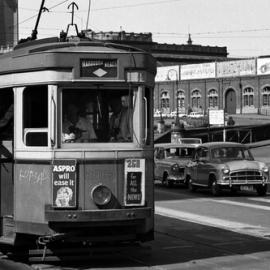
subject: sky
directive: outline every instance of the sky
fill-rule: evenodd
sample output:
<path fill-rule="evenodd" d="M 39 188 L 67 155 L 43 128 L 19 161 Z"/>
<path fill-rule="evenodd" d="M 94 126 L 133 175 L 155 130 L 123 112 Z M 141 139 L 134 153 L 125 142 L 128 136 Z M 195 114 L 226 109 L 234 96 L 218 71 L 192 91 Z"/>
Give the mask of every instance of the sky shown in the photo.
<path fill-rule="evenodd" d="M 128 32 L 145 33 L 152 32 L 154 42 L 173 44 L 186 44 L 189 32 L 194 45 L 213 46 L 226 47 L 230 57 L 250 57 L 266 55 L 270 55 L 270 22 L 269 18 L 270 6 L 270 0 L 148 0 L 45 0 L 45 7 L 49 9 L 49 12 L 43 12 L 40 21 L 38 31 L 38 38 L 43 38 L 53 36 L 59 36 L 60 30 L 66 30 L 69 23 L 71 23 L 71 6 L 68 10 L 68 6 L 73 2 L 77 4 L 78 10 L 75 9 L 74 22 L 77 24 L 79 31 L 88 28 L 97 32 L 102 31 L 118 31 L 122 30 Z M 32 30 L 34 29 L 41 0 L 18 0 L 19 4 L 19 38 L 25 38 L 31 35 Z"/>

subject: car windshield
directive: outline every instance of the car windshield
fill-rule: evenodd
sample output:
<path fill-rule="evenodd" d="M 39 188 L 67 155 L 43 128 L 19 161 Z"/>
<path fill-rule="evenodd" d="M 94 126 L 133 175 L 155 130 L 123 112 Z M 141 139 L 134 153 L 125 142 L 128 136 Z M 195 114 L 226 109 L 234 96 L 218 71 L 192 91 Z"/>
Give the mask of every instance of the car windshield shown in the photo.
<path fill-rule="evenodd" d="M 191 147 L 173 147 L 175 148 L 170 148 L 166 149 L 166 157 L 171 158 L 191 158 L 193 155 L 195 149 Z"/>
<path fill-rule="evenodd" d="M 253 160 L 253 157 L 249 150 L 243 147 L 220 147 L 218 148 L 212 149 L 211 152 L 212 159 L 217 160 L 229 159 L 238 160 Z"/>

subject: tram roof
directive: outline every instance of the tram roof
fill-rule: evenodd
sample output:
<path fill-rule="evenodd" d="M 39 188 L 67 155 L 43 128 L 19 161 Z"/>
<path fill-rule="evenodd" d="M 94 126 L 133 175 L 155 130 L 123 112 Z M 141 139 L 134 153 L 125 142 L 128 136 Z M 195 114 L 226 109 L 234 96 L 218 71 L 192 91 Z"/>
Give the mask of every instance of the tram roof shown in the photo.
<path fill-rule="evenodd" d="M 137 48 L 131 46 L 114 43 L 103 42 L 101 41 L 91 40 L 86 38 L 82 39 L 75 37 L 76 38 L 71 38 L 66 41 L 61 41 L 58 37 L 54 37 L 50 38 L 43 39 L 30 41 L 19 44 L 14 48 L 14 52 L 21 50 L 30 52 L 28 53 L 34 52 L 41 51 L 60 50 L 58 49 L 67 50 L 73 50 L 79 47 L 87 47 L 87 48 L 91 47 L 91 51 L 100 50 L 107 52 L 135 52 L 146 53 L 146 52 Z"/>
<path fill-rule="evenodd" d="M 40 56 L 41 54 L 60 53 L 68 53 L 73 54 L 79 53 L 108 54 L 134 54 L 143 55 L 152 59 L 151 63 L 155 62 L 154 57 L 149 53 L 134 47 L 120 44 L 103 42 L 84 38 L 84 39 L 76 38 L 78 37 L 68 39 L 67 41 L 62 41 L 56 37 L 52 37 L 54 38 L 49 38 L 37 40 L 27 41 L 16 46 L 13 51 L 4 54 L 0 56 L 0 73 L 4 73 L 15 72 L 23 67 L 25 69 L 35 68 L 34 67 L 38 68 L 39 64 L 41 61 Z M 23 63 L 23 57 L 32 57 L 30 61 L 33 60 L 32 63 L 28 63 L 28 60 Z M 39 59 L 34 60 L 33 56 L 37 57 L 38 54 Z M 43 68 L 48 68 L 48 66 L 43 66 Z"/>

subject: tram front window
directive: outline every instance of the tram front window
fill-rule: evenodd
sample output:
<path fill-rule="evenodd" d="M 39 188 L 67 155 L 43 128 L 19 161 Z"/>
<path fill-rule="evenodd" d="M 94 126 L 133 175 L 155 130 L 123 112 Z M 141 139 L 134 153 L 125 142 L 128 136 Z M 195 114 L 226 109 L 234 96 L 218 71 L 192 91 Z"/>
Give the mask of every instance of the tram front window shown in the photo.
<path fill-rule="evenodd" d="M 80 143 L 103 142 L 131 142 L 133 138 L 133 104 L 134 100 L 133 95 L 133 90 L 125 89 L 120 90 L 116 89 L 105 90 L 68 89 L 64 89 L 62 93 L 62 143 Z"/>

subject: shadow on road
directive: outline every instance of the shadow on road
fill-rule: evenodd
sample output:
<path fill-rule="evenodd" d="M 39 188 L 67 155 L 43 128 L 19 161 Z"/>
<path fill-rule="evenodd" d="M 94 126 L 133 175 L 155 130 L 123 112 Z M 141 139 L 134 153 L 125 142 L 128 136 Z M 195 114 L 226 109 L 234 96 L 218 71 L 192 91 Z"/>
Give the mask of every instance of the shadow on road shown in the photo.
<path fill-rule="evenodd" d="M 107 253 L 89 257 L 87 261 L 76 261 L 71 264 L 65 264 L 71 269 L 91 269 L 95 268 L 102 269 L 140 269 L 144 268 L 165 269 L 185 269 L 187 263 L 199 266 L 203 260 L 215 264 L 218 259 L 222 257 L 222 263 L 233 264 L 232 260 L 232 256 L 246 256 L 242 259 L 248 264 L 251 259 L 253 263 L 258 259 L 253 256 L 246 255 L 270 250 L 270 241 L 267 239 L 258 238 L 227 231 L 220 229 L 160 216 L 156 215 L 155 219 L 156 225 L 155 240 L 151 242 L 140 245 L 128 247 L 118 252 Z M 195 268 L 198 269 L 214 269 L 212 268 Z M 63 263 L 62 267 L 66 266 Z M 230 269 L 237 269 L 235 268 L 227 268 Z"/>
<path fill-rule="evenodd" d="M 223 190 L 221 194 L 221 195 L 216 197 L 212 195 L 210 189 L 202 188 L 198 188 L 195 192 L 191 192 L 186 188 L 182 185 L 176 185 L 172 187 L 165 187 L 160 184 L 155 184 L 155 201 L 159 201 L 186 200 L 200 198 L 222 199 L 223 198 L 236 198 L 240 197 L 244 198 L 248 196 L 249 197 L 258 197 L 257 193 L 255 191 L 253 192 L 240 191 L 236 193 L 232 193 L 228 190 Z"/>

